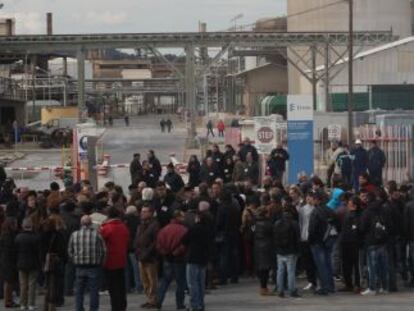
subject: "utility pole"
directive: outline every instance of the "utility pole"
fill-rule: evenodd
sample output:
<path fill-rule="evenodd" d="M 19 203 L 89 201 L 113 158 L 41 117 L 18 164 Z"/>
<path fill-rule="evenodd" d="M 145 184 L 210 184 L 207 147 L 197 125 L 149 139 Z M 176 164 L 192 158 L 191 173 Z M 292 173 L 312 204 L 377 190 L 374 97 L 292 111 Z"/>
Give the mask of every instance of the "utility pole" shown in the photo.
<path fill-rule="evenodd" d="M 349 78 L 348 85 L 349 89 L 348 94 L 348 143 L 351 147 L 353 140 L 353 34 L 354 30 L 353 19 L 353 0 L 349 0 L 349 65 Z"/>

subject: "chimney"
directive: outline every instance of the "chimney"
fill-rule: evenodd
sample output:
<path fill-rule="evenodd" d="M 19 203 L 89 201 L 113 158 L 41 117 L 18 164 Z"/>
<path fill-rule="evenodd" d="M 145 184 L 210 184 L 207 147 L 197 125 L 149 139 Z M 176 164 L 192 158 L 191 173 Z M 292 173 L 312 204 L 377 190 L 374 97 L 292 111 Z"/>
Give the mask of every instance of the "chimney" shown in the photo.
<path fill-rule="evenodd" d="M 199 32 L 207 32 L 207 23 L 203 22 L 200 22 L 199 25 Z"/>
<path fill-rule="evenodd" d="M 47 35 L 53 35 L 53 17 L 52 13 L 48 12 L 47 14 L 46 12 L 47 24 Z"/>
<path fill-rule="evenodd" d="M 13 34 L 13 20 L 11 19 L 6 19 L 6 36 L 12 36 Z"/>

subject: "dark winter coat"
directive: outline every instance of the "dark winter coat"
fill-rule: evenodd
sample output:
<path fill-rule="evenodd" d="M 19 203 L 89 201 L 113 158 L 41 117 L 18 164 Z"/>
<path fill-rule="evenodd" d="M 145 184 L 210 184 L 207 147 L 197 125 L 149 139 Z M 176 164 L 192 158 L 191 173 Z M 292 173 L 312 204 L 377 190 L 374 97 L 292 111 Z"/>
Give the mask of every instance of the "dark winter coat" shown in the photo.
<path fill-rule="evenodd" d="M 204 266 L 208 263 L 212 250 L 212 242 L 213 236 L 209 224 L 206 222 L 201 223 L 199 222 L 189 229 L 183 238 L 182 242 L 188 249 L 188 255 L 187 262 L 191 264 L 196 264 Z"/>
<path fill-rule="evenodd" d="M 358 244 L 362 244 L 361 241 L 360 224 L 362 213 L 362 211 L 351 211 L 347 212 L 343 220 L 341 228 L 341 243 L 345 244 L 350 243 L 358 245 Z"/>
<path fill-rule="evenodd" d="M 17 252 L 15 242 L 15 234 L 9 234 L 3 235 L 0 239 L 0 279 L 7 282 L 13 282 L 17 280 Z"/>
<path fill-rule="evenodd" d="M 154 156 L 155 157 L 151 157 L 148 161 L 151 166 L 157 180 L 161 175 L 162 171 L 162 167 L 160 161 Z"/>
<path fill-rule="evenodd" d="M 276 171 L 283 172 L 286 170 L 286 161 L 290 160 L 289 159 L 289 155 L 287 151 L 285 149 L 281 148 L 276 148 L 271 151 L 271 155 L 273 167 Z"/>
<path fill-rule="evenodd" d="M 165 226 L 169 223 L 173 216 L 173 211 L 172 207 L 175 201 L 174 195 L 172 193 L 168 192 L 166 197 L 165 198 L 155 197 L 152 204 L 155 210 L 157 215 L 157 219 L 161 228 Z"/>
<path fill-rule="evenodd" d="M 139 159 L 135 159 L 131 162 L 130 167 L 131 182 L 133 183 L 133 184 L 137 182 L 139 179 L 142 172 L 142 166 Z"/>
<path fill-rule="evenodd" d="M 198 160 L 194 162 L 189 162 L 188 164 L 187 171 L 189 174 L 189 179 L 188 184 L 192 187 L 197 187 L 200 183 L 200 176 L 201 166 Z"/>
<path fill-rule="evenodd" d="M 179 192 L 184 186 L 185 185 L 183 180 L 181 176 L 177 173 L 174 171 L 172 172 L 168 172 L 164 177 L 164 181 L 169 187 L 172 192 L 175 193 Z"/>
<path fill-rule="evenodd" d="M 257 150 L 254 146 L 249 144 L 250 145 L 243 145 L 240 149 L 238 153 L 239 156 L 242 161 L 244 162 L 246 161 L 246 157 L 248 153 L 251 153 L 253 158 L 253 161 L 256 162 L 258 161 L 259 157 Z"/>
<path fill-rule="evenodd" d="M 40 263 L 40 239 L 38 234 L 33 232 L 25 231 L 19 234 L 18 234 L 15 240 L 15 244 L 17 255 L 17 269 L 24 271 L 30 271 L 39 270 L 41 266 Z"/>
<path fill-rule="evenodd" d="M 124 217 L 124 223 L 125 223 L 127 227 L 129 232 L 130 240 L 128 248 L 128 252 L 131 253 L 135 252 L 135 247 L 134 238 L 136 235 L 138 227 L 140 223 L 140 219 L 138 215 L 132 214 L 126 214 Z"/>
<path fill-rule="evenodd" d="M 361 218 L 360 229 L 363 236 L 364 240 L 366 246 L 370 246 L 385 245 L 389 241 L 390 235 L 385 239 L 379 241 L 376 237 L 376 222 L 380 221 L 385 227 L 388 234 L 389 234 L 395 230 L 393 227 L 392 217 L 388 210 L 384 206 L 384 202 L 377 200 L 376 201 L 370 202 L 367 207 L 364 211 Z"/>
<path fill-rule="evenodd" d="M 353 150 L 352 149 L 351 155 L 353 155 L 354 156 L 353 165 L 354 174 L 359 174 L 367 171 L 368 159 L 368 153 L 365 148 L 360 147 Z"/>
<path fill-rule="evenodd" d="M 296 254 L 299 252 L 300 230 L 297 221 L 293 220 L 292 216 L 288 213 L 283 213 L 282 218 L 274 223 L 273 228 L 274 237 L 273 242 L 277 255 L 287 255 Z"/>
<path fill-rule="evenodd" d="M 406 204 L 404 212 L 404 216 L 403 220 L 404 226 L 404 235 L 407 239 L 408 241 L 413 242 L 414 242 L 414 199 Z"/>
<path fill-rule="evenodd" d="M 146 263 L 156 263 L 158 256 L 156 249 L 156 245 L 157 237 L 159 231 L 159 227 L 158 222 L 154 219 L 150 219 L 152 220 L 142 222 L 138 229 L 136 239 L 136 254 L 139 261 Z"/>
<path fill-rule="evenodd" d="M 252 162 L 254 163 L 245 163 L 244 167 L 243 180 L 247 180 L 250 179 L 253 184 L 257 185 L 259 182 L 259 166 L 257 162 Z"/>
<path fill-rule="evenodd" d="M 309 235 L 308 240 L 310 244 L 324 244 L 329 234 L 327 234 L 329 228 L 336 230 L 339 234 L 339 229 L 340 225 L 336 214 L 330 209 L 323 205 L 324 206 L 318 206 L 314 208 L 311 214 L 309 224 Z"/>
<path fill-rule="evenodd" d="M 216 179 L 221 177 L 220 173 L 216 166 L 214 165 L 210 167 L 206 166 L 208 165 L 204 165 L 201 167 L 200 178 L 201 182 L 208 183 L 206 184 L 211 185 Z"/>
<path fill-rule="evenodd" d="M 375 148 L 371 148 L 368 152 L 368 168 L 369 172 L 377 172 L 382 171 L 382 170 L 386 163 L 386 158 L 384 152 L 378 147 L 373 147 Z"/>
<path fill-rule="evenodd" d="M 254 255 L 256 267 L 257 271 L 262 270 L 270 269 L 274 264 L 275 256 L 274 258 L 273 235 L 273 227 L 270 219 L 265 218 L 261 217 L 257 217 L 255 222 L 254 229 Z"/>

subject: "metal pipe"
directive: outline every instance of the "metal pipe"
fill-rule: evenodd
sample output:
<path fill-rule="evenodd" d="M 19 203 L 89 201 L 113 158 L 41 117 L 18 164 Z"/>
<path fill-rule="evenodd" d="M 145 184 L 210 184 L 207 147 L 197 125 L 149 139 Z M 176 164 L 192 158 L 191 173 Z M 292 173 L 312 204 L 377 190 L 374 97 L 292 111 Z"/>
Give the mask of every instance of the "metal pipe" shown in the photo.
<path fill-rule="evenodd" d="M 348 69 L 349 71 L 348 90 L 348 142 L 350 146 L 353 141 L 353 43 L 353 36 L 354 32 L 353 28 L 353 0 L 348 0 L 349 2 L 349 59 Z"/>

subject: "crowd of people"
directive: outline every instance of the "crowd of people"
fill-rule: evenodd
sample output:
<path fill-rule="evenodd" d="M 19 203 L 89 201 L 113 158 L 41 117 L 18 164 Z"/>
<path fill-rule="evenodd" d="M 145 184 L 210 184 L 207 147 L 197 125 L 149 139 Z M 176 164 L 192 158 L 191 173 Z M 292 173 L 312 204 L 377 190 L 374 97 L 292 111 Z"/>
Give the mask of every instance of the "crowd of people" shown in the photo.
<path fill-rule="evenodd" d="M 87 180 L 61 188 L 53 182 L 50 189 L 36 192 L 24 187 L 16 188 L 12 179 L 6 177 L 1 180 L 0 207 L 0 282 L 5 307 L 36 310 L 38 293 L 44 293 L 43 310 L 51 311 L 65 304 L 65 297 L 75 295 L 76 311 L 84 311 L 84 295 L 89 294 L 90 310 L 99 310 L 100 292 L 109 292 L 112 311 L 127 310 L 127 293 L 143 293 L 146 300 L 141 307 L 145 309 L 161 309 L 171 283 L 175 280 L 175 301 L 177 310 L 206 310 L 204 298 L 206 290 L 238 283 L 241 277 L 257 277 L 259 281 L 258 292 L 261 296 L 300 297 L 308 290 L 320 295 L 330 295 L 340 291 L 371 295 L 397 291 L 402 285 L 414 287 L 414 191 L 409 184 L 400 185 L 390 180 L 384 185 L 378 168 L 384 167 L 385 161 L 376 143 L 367 152 L 357 140 L 355 149 L 348 151 L 339 143 L 332 144 L 330 163 L 333 167 L 326 184 L 317 176 L 300 175 L 296 185 L 284 185 L 282 181 L 289 155 L 282 145 L 277 145 L 267 159 L 266 177 L 260 178 L 258 152 L 247 138 L 236 150 L 228 144 L 223 153 L 218 145 L 213 145 L 201 162 L 193 155 L 188 164 L 188 180 L 187 184 L 172 163 L 168 165 L 166 174 L 162 174 L 162 167 L 154 151 L 150 150 L 145 161 L 138 152 L 130 164 L 131 182 L 128 192 L 112 182 L 107 182 L 102 190 L 94 191 Z M 302 274 L 308 282 L 300 289 L 296 281 Z M 352 172 L 342 171 L 348 161 Z M 190 298 L 186 303 L 187 291 Z"/>

